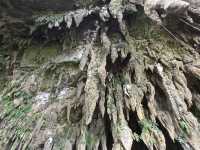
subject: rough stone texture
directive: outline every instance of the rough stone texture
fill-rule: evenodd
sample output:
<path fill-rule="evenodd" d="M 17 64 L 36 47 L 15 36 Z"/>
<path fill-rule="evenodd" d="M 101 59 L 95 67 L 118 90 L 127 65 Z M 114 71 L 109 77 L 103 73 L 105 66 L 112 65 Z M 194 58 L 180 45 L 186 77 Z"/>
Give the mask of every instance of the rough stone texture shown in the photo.
<path fill-rule="evenodd" d="M 200 114 L 200 21 L 200 3 L 196 0 L 172 0 L 168 1 L 150 0 L 101 0 L 97 1 L 87 0 L 70 1 L 58 0 L 25 0 L 0 0 L 0 119 L 0 149 L 5 150 L 24 149 L 37 150 L 137 150 L 200 150 L 200 130 L 199 126 Z"/>

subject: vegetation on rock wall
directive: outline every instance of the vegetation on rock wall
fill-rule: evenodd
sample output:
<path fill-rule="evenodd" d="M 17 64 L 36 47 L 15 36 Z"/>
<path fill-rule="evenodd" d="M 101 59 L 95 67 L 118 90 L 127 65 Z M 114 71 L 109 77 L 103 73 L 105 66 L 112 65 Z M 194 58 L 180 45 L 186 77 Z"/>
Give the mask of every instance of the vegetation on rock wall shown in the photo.
<path fill-rule="evenodd" d="M 188 14 L 194 21 L 193 25 L 185 18 L 171 14 L 165 14 L 161 26 L 155 23 L 145 14 L 143 1 L 124 0 L 98 1 L 84 0 L 72 1 L 52 0 L 47 3 L 35 0 L 24 3 L 22 0 L 10 1 L 1 0 L 0 5 L 1 11 L 0 20 L 0 131 L 0 149 L 4 150 L 76 150 L 140 150 L 145 149 L 154 150 L 200 150 L 200 135 L 199 126 L 200 80 L 199 31 L 197 31 L 199 17 L 193 7 L 188 8 Z M 34 2 L 35 6 L 31 6 Z M 69 3 L 68 7 L 64 7 Z"/>

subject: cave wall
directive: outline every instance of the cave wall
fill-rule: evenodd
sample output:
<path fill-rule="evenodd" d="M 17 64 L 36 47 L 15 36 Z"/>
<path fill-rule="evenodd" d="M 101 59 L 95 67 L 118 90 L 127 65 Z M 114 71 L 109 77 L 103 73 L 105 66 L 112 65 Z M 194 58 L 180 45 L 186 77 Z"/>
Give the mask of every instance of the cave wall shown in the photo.
<path fill-rule="evenodd" d="M 1 43 L 0 50 L 0 127 L 0 148 L 7 150 L 13 149 L 48 150 L 124 150 L 138 149 L 151 150 L 177 150 L 200 149 L 199 133 L 199 97 L 200 93 L 199 86 L 200 72 L 199 45 L 198 41 L 199 32 L 185 25 L 175 16 L 167 16 L 162 26 L 158 25 L 145 14 L 142 4 L 134 1 L 113 0 L 104 2 L 84 1 L 56 1 L 52 0 L 47 3 L 34 0 L 18 6 L 19 3 L 25 3 L 21 0 L 11 1 L 1 1 L 0 6 L 5 9 L 1 19 L 0 32 Z M 10 5 L 23 14 L 16 18 L 4 5 Z M 44 8 L 46 12 L 36 15 L 39 8 Z M 45 5 L 37 7 L 36 3 Z M 58 2 L 57 8 L 53 6 Z M 26 12 L 31 10 L 31 14 Z M 27 19 L 23 16 L 28 15 Z"/>

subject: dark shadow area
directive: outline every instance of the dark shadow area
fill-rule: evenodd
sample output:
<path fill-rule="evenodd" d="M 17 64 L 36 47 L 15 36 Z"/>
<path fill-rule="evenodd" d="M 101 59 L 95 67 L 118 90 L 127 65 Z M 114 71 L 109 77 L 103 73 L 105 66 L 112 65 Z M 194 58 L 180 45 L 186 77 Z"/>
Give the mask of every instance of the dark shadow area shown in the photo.
<path fill-rule="evenodd" d="M 123 69 L 128 65 L 129 61 L 131 58 L 131 53 L 128 53 L 126 57 L 124 59 L 122 56 L 120 50 L 118 53 L 118 58 L 116 59 L 114 63 L 112 63 L 111 56 L 111 54 L 108 54 L 107 57 L 106 62 L 107 60 L 106 64 L 106 68 L 107 72 L 113 73 L 114 74 L 122 72 Z"/>
<path fill-rule="evenodd" d="M 158 118 L 156 118 L 156 122 L 158 126 L 158 127 L 162 132 L 165 138 L 166 146 L 166 150 L 183 150 L 183 149 L 180 144 L 181 143 L 176 142 L 178 141 L 174 142 L 173 141 L 170 137 L 169 133 L 167 131 L 161 123 Z"/>
<path fill-rule="evenodd" d="M 145 145 L 143 141 L 138 142 L 134 141 L 132 145 L 132 146 L 131 150 L 148 150 L 147 146 Z"/>
<path fill-rule="evenodd" d="M 107 100 L 106 96 L 108 93 L 108 89 L 106 89 L 105 94 L 105 100 L 106 100 L 104 105 L 105 109 L 104 122 L 105 126 L 104 124 L 105 128 L 106 138 L 106 145 L 108 150 L 111 150 L 113 145 L 114 141 L 112 133 L 111 125 L 111 121 L 107 112 L 107 106 L 108 108 L 107 104 Z"/>
<path fill-rule="evenodd" d="M 187 85 L 191 92 L 191 93 L 196 94 L 194 93 L 200 94 L 200 90 L 199 86 L 200 84 L 200 80 L 189 73 L 187 73 L 189 72 L 185 73 L 185 76 L 187 80 Z M 191 107 L 190 106 L 189 110 L 198 120 L 199 122 L 200 120 L 200 111 L 197 107 L 195 103 L 196 99 L 195 101 L 195 96 L 193 96 L 193 100 L 192 98 L 193 103 Z"/>
<path fill-rule="evenodd" d="M 142 131 L 139 124 L 138 123 L 139 120 L 137 116 L 137 113 L 132 111 L 129 111 L 129 117 L 128 124 L 133 133 L 135 132 L 136 133 L 139 135 L 140 135 Z"/>
<path fill-rule="evenodd" d="M 111 129 L 111 122 L 107 113 L 106 113 L 104 117 L 105 126 L 106 140 L 107 149 L 110 150 L 111 150 L 114 142 Z"/>
<path fill-rule="evenodd" d="M 197 107 L 195 103 L 193 103 L 193 104 L 189 110 L 197 119 L 199 123 L 200 121 L 200 111 Z"/>

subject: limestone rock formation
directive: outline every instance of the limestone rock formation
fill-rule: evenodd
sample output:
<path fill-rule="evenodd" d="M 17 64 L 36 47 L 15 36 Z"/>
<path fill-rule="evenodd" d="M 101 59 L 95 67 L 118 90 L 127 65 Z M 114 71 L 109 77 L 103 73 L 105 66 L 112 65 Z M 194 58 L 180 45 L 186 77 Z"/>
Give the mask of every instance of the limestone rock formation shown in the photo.
<path fill-rule="evenodd" d="M 196 0 L 173 0 L 167 1 L 153 0 L 35 0 L 0 0 L 0 137 L 0 149 L 5 150 L 134 150 L 200 150 L 200 54 L 200 2 Z"/>

